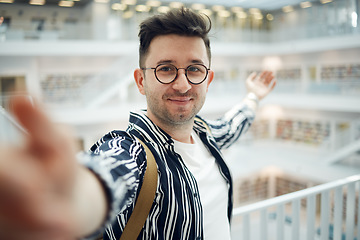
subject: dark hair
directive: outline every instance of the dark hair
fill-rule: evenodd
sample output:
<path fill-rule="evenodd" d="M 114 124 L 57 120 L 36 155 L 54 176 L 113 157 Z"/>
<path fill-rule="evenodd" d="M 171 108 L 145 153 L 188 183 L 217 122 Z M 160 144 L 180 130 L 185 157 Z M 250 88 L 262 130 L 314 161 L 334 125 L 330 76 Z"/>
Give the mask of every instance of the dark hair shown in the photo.
<path fill-rule="evenodd" d="M 207 52 L 210 62 L 211 58 L 210 43 L 208 36 L 208 34 L 211 28 L 211 22 L 209 17 L 204 14 L 205 17 L 189 9 L 185 8 L 171 10 L 164 14 L 155 15 L 145 20 L 140 24 L 140 28 L 138 36 L 140 41 L 139 54 L 139 61 L 140 67 L 146 67 L 143 66 L 148 50 L 150 44 L 153 39 L 158 36 L 162 35 L 175 34 L 183 36 L 197 36 L 203 39 Z"/>

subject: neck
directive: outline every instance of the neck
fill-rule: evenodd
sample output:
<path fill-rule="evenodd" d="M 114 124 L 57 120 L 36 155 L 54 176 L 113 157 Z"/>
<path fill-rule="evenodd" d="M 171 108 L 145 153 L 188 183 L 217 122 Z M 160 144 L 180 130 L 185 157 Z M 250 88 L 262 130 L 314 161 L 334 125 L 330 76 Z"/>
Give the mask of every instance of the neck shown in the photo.
<path fill-rule="evenodd" d="M 193 128 L 193 124 L 184 126 L 183 125 L 175 127 L 167 128 L 162 127 L 162 129 L 166 132 L 175 140 L 185 143 L 193 143 L 193 138 L 192 140 L 191 133 Z"/>
<path fill-rule="evenodd" d="M 191 133 L 193 128 L 194 122 L 194 120 L 192 119 L 184 123 L 175 124 L 167 122 L 164 122 L 158 119 L 151 116 L 151 114 L 148 114 L 148 116 L 154 123 L 168 134 L 175 140 L 185 143 L 193 143 L 193 138 L 192 140 Z"/>

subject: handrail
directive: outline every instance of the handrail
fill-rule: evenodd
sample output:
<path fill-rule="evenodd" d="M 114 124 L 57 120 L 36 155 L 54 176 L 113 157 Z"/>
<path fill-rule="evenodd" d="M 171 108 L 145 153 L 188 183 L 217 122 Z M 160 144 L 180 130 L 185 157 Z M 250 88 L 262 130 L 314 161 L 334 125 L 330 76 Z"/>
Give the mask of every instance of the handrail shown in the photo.
<path fill-rule="evenodd" d="M 309 188 L 237 208 L 233 212 L 233 217 L 237 219 L 236 223 L 236 227 L 240 227 L 241 236 L 236 236 L 236 239 L 247 240 L 252 240 L 256 239 L 261 240 L 273 239 L 282 240 L 312 240 L 316 239 L 325 240 L 333 239 L 360 240 L 360 199 L 359 195 L 360 187 L 360 174 Z M 273 223 L 275 227 L 269 227 Z M 234 219 L 233 221 L 233 230 L 234 228 Z"/>
<path fill-rule="evenodd" d="M 300 199 L 311 195 L 315 195 L 320 193 L 326 190 L 333 189 L 337 187 L 340 187 L 353 182 L 360 181 L 360 174 L 335 181 L 319 185 L 291 193 L 286 194 L 276 197 L 258 202 L 237 208 L 233 210 L 233 215 L 234 217 L 242 214 L 249 213 L 255 210 L 259 210 L 273 206 L 275 204 L 285 204 L 291 202 L 291 201 Z"/>

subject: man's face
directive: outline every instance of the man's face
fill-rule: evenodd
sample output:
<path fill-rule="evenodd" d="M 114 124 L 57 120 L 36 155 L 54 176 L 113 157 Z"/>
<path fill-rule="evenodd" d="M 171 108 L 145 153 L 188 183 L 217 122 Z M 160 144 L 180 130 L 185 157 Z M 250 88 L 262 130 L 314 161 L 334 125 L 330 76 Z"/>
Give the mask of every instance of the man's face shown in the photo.
<path fill-rule="evenodd" d="M 172 126 L 192 123 L 194 117 L 200 110 L 204 103 L 208 87 L 213 78 L 213 72 L 209 71 L 207 78 L 203 83 L 196 85 L 189 83 L 185 75 L 185 69 L 179 69 L 177 78 L 171 84 L 161 84 L 156 78 L 152 69 L 142 71 L 138 69 L 135 72 L 135 78 L 140 92 L 146 96 L 148 108 L 147 114 L 151 120 L 161 127 L 164 124 L 168 126 Z M 145 68 L 155 67 L 160 64 L 165 63 L 170 63 L 179 68 L 185 68 L 193 64 L 199 63 L 204 65 L 209 69 L 209 61 L 205 45 L 203 41 L 200 37 L 188 37 L 171 34 L 157 37 L 152 40 L 145 62 Z"/>

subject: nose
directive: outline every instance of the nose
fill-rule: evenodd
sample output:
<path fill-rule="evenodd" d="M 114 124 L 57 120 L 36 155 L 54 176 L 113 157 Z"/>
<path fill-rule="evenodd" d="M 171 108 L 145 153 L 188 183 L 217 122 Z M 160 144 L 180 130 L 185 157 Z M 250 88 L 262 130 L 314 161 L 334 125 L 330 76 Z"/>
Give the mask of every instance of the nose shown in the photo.
<path fill-rule="evenodd" d="M 189 81 L 188 81 L 185 73 L 185 69 L 178 69 L 178 73 L 177 77 L 173 83 L 172 88 L 180 92 L 181 93 L 185 93 L 190 90 L 192 86 L 191 85 Z"/>

